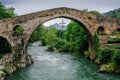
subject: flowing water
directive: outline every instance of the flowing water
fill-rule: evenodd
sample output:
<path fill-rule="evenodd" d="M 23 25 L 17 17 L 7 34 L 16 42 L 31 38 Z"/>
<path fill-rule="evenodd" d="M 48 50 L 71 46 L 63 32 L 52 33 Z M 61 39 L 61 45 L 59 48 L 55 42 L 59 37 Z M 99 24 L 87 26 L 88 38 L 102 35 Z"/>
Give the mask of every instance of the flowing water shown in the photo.
<path fill-rule="evenodd" d="M 64 53 L 50 52 L 46 51 L 46 47 L 39 47 L 39 42 L 35 42 L 37 43 L 33 43 L 30 47 L 29 45 L 28 51 L 32 56 L 34 60 L 34 64 L 28 67 L 23 69 L 16 72 L 12 75 L 10 76 L 9 80 L 120 80 L 120 74 L 112 74 L 98 73 L 97 70 L 97 66 L 93 63 L 90 61 L 85 59 L 81 56 L 77 54 L 68 53 Z"/>

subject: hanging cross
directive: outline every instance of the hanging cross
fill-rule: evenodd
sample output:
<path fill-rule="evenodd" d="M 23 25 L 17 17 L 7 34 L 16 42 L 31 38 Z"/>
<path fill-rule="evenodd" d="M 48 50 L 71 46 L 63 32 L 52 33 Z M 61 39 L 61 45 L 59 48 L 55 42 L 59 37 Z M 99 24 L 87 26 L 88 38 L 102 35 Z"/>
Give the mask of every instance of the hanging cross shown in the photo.
<path fill-rule="evenodd" d="M 63 19 L 61 23 L 60 23 L 62 26 L 62 30 L 64 28 L 64 24 L 67 24 L 63 22 L 65 21 Z"/>

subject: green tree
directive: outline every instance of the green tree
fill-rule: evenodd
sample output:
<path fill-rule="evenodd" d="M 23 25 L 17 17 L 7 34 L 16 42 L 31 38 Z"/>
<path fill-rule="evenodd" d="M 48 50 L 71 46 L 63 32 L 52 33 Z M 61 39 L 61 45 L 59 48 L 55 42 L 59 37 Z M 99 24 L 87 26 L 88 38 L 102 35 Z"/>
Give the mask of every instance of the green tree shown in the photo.
<path fill-rule="evenodd" d="M 57 34 L 56 36 L 57 32 L 55 28 L 56 27 L 50 26 L 45 35 L 45 36 L 47 40 L 47 44 L 50 45 L 54 45 L 57 39 Z"/>
<path fill-rule="evenodd" d="M 94 51 L 95 55 L 97 55 L 100 44 L 99 43 L 99 37 L 97 33 L 96 31 L 92 37 L 92 41 L 94 46 Z"/>
<path fill-rule="evenodd" d="M 66 31 L 62 30 L 57 30 L 57 37 L 62 38 L 63 38 L 63 33 Z"/>
<path fill-rule="evenodd" d="M 38 31 L 40 36 L 44 36 L 46 32 L 47 28 L 43 25 L 41 25 L 37 28 L 37 32 Z"/>
<path fill-rule="evenodd" d="M 63 40 L 67 41 L 66 42 L 63 46 L 63 50 L 69 52 L 67 51 L 74 52 L 72 51 L 84 52 L 82 51 L 87 50 L 88 43 L 87 42 L 87 36 L 84 29 L 83 30 L 82 26 L 80 26 L 77 22 L 71 21 L 67 26 L 67 30 L 63 31 L 62 35 L 61 33 Z"/>
<path fill-rule="evenodd" d="M 33 32 L 30 38 L 30 39 L 31 44 L 32 42 L 39 41 L 39 40 L 43 41 L 43 43 L 47 42 L 42 40 L 46 40 L 45 37 L 46 39 L 45 34 L 47 29 L 46 29 L 44 25 L 41 25 L 37 27 Z"/>
<path fill-rule="evenodd" d="M 116 50 L 113 48 L 104 48 L 99 52 L 99 56 L 98 56 L 100 63 L 104 63 L 111 62 L 111 59 L 114 54 L 116 54 Z M 112 58 L 115 60 L 116 56 L 116 55 Z"/>
<path fill-rule="evenodd" d="M 16 13 L 15 15 L 14 11 L 9 10 L 4 7 L 6 6 L 3 6 L 0 2 L 0 19 L 12 17 L 15 17 Z"/>
<path fill-rule="evenodd" d="M 112 62 L 116 63 L 119 67 L 120 65 L 120 51 L 115 51 L 117 52 L 113 54 L 112 58 Z"/>
<path fill-rule="evenodd" d="M 120 19 L 120 8 L 113 10 L 106 13 L 104 14 L 112 18 L 115 18 Z"/>

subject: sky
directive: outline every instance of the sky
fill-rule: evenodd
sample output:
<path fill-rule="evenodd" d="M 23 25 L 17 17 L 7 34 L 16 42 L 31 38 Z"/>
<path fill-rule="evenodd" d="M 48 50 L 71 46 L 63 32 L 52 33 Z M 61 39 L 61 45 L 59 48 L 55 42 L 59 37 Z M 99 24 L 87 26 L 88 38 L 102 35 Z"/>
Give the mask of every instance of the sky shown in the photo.
<path fill-rule="evenodd" d="M 59 7 L 66 7 L 75 8 L 81 10 L 85 9 L 92 10 L 96 10 L 100 12 L 100 13 L 104 13 L 109 11 L 112 10 L 119 8 L 120 8 L 120 0 L 0 0 L 0 2 L 7 7 L 11 7 L 15 8 L 15 13 L 17 13 L 17 15 L 21 15 L 35 12 L 49 9 Z M 61 21 L 61 19 L 54 19 L 57 21 Z M 64 19 L 65 23 L 66 21 L 69 22 L 69 21 Z M 50 21 L 49 24 L 51 24 Z M 54 21 L 53 19 L 52 22 Z"/>
<path fill-rule="evenodd" d="M 61 28 L 62 26 L 61 22 L 62 24 L 62 19 L 64 24 L 63 25 L 67 25 L 72 21 L 70 19 L 62 18 L 57 18 L 52 20 L 51 20 L 44 23 L 43 26 L 44 24 L 47 28 L 48 27 L 53 24 L 57 23 L 61 25 Z"/>

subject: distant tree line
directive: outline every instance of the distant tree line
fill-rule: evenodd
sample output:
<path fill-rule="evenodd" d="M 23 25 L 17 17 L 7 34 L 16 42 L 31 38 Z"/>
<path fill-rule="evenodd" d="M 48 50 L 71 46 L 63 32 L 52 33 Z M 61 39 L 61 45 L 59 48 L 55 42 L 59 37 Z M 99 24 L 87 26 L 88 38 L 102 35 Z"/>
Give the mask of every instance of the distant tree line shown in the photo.
<path fill-rule="evenodd" d="M 106 13 L 104 14 L 107 16 L 112 17 L 110 18 L 115 18 L 120 19 L 120 8 L 113 10 Z"/>

